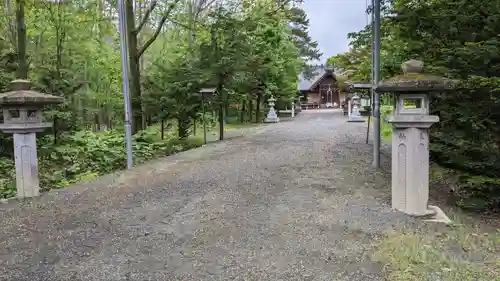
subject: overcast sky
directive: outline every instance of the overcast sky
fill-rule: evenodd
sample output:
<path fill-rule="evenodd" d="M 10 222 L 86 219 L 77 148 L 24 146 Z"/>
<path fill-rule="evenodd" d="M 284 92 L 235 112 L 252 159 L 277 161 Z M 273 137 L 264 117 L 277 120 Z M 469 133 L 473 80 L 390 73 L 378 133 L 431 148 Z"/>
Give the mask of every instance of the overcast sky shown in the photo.
<path fill-rule="evenodd" d="M 363 29 L 367 22 L 366 7 L 366 0 L 304 0 L 302 7 L 308 15 L 310 22 L 310 36 L 319 43 L 319 47 L 323 55 L 320 63 L 325 63 L 327 58 L 339 53 L 344 52 L 348 50 L 348 44 L 347 33 L 354 32 Z"/>

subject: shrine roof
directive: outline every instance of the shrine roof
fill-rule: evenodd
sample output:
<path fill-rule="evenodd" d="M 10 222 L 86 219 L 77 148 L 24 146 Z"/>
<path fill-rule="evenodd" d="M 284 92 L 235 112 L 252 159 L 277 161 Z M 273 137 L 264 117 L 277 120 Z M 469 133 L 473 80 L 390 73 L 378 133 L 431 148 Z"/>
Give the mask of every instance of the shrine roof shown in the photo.
<path fill-rule="evenodd" d="M 316 67 L 313 71 L 313 76 L 309 78 L 307 77 L 306 77 L 305 73 L 301 73 L 299 77 L 298 90 L 301 91 L 309 91 L 317 85 L 324 77 L 328 75 L 333 75 L 331 76 L 335 77 L 335 74 L 330 71 L 330 70 L 323 66 L 318 66 L 320 67 Z"/>

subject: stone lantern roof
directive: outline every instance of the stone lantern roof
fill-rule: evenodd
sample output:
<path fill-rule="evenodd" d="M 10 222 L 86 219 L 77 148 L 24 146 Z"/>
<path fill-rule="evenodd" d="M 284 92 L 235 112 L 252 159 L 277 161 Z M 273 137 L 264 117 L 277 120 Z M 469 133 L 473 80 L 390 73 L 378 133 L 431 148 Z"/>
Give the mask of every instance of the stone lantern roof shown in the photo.
<path fill-rule="evenodd" d="M 64 98 L 57 96 L 46 94 L 31 90 L 31 83 L 26 80 L 15 80 L 10 83 L 11 91 L 0 93 L 0 106 L 13 105 L 35 105 L 42 106 L 52 104 L 59 104 L 63 102 Z"/>
<path fill-rule="evenodd" d="M 435 91 L 448 91 L 454 89 L 456 81 L 435 75 L 425 74 L 423 72 L 424 63 L 422 61 L 414 60 L 410 60 L 403 63 L 402 66 L 403 74 L 381 81 L 378 85 L 375 90 L 380 93 L 387 92 L 403 92 L 428 91 L 426 92 Z"/>

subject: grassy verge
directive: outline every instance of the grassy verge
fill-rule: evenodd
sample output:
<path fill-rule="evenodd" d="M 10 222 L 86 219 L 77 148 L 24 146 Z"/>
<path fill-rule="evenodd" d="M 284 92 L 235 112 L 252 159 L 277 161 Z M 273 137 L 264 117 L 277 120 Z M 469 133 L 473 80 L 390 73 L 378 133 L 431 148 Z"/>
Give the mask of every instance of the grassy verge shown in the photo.
<path fill-rule="evenodd" d="M 375 246 L 374 260 L 385 265 L 386 281 L 425 281 L 429 280 L 442 281 L 500 281 L 500 232 L 496 230 L 487 230 L 472 226 L 468 222 L 463 224 L 457 224 L 450 227 L 437 226 L 433 229 L 427 228 L 421 228 L 411 232 L 392 233 Z M 459 217 L 454 217 L 455 222 L 461 221 Z"/>
<path fill-rule="evenodd" d="M 255 127 L 259 125 L 259 123 L 243 123 L 233 122 L 235 123 L 224 124 L 224 132 L 229 132 L 235 130 Z M 214 126 L 207 126 L 207 141 L 211 142 L 219 140 L 219 126 L 218 124 Z M 203 141 L 203 125 L 197 124 L 195 129 L 191 128 L 191 133 L 189 138 L 193 140 L 199 140 Z M 161 139 L 161 128 L 160 124 L 155 124 L 155 125 L 148 127 L 147 131 L 157 135 L 158 139 Z M 173 125 L 170 129 L 163 132 L 165 138 L 170 137 L 175 137 L 177 134 L 177 127 Z"/>
<path fill-rule="evenodd" d="M 453 226 L 425 225 L 415 230 L 403 232 L 394 232 L 382 239 L 375 245 L 374 260 L 384 264 L 387 281 L 500 281 L 500 232 L 497 226 L 491 226 L 497 224 L 499 220 L 479 221 L 477 215 L 467 214 L 457 211 L 447 205 L 445 210 L 455 223 Z M 444 173 L 442 169 L 434 164 L 431 168 L 430 180 L 431 188 L 431 197 L 438 198 L 439 204 L 450 203 L 442 201 L 444 191 L 436 186 L 446 186 L 450 188 L 454 182 L 449 173 Z M 383 141 L 389 143 L 391 139 L 392 129 L 391 125 L 385 121 L 385 116 L 392 113 L 392 108 L 383 106 L 381 110 L 381 132 Z"/>
<path fill-rule="evenodd" d="M 391 142 L 392 138 L 392 126 L 390 123 L 386 122 L 385 117 L 391 114 L 392 114 L 393 108 L 392 106 L 381 106 L 380 110 L 381 114 L 380 120 L 381 124 L 381 132 L 382 142 L 389 143 Z"/>

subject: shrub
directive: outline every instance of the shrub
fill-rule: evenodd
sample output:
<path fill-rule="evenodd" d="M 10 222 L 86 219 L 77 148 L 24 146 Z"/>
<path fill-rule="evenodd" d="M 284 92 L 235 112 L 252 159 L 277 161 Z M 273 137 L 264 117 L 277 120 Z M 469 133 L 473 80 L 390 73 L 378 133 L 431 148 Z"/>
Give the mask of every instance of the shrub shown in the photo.
<path fill-rule="evenodd" d="M 441 166 L 461 173 L 460 195 L 462 199 L 459 203 L 465 207 L 477 209 L 481 208 L 485 209 L 500 208 L 500 132 L 498 124 L 500 120 L 500 80 L 497 78 L 473 77 L 464 80 L 457 91 L 443 95 L 433 95 L 431 102 L 431 113 L 440 116 L 441 121 L 431 127 L 431 159 Z"/>
<path fill-rule="evenodd" d="M 118 131 L 112 131 L 101 133 L 96 133 L 89 131 L 81 131 L 59 139 L 59 143 L 55 147 L 48 136 L 39 138 L 39 147 L 38 151 L 40 184 L 42 190 L 62 188 L 81 181 L 90 179 L 122 169 L 126 168 L 126 154 L 123 133 Z M 165 156 L 199 146 L 203 143 L 198 139 L 180 140 L 174 137 L 170 136 L 164 140 L 158 137 L 158 133 L 153 131 L 143 131 L 133 136 L 134 163 L 140 163 L 158 157 Z M 0 158 L 0 199 L 15 196 L 15 172 L 13 160 L 9 158 Z"/>

